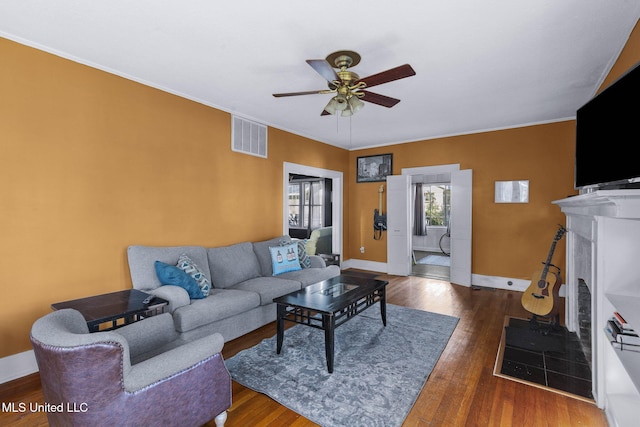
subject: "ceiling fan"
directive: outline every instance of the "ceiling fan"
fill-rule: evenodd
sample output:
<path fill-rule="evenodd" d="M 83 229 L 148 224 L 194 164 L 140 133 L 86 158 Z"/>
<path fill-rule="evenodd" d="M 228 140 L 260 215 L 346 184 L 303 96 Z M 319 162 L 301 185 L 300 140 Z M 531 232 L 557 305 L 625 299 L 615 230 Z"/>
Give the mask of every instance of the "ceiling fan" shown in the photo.
<path fill-rule="evenodd" d="M 329 89 L 299 92 L 273 94 L 274 97 L 283 97 L 316 94 L 335 94 L 320 115 L 331 115 L 350 116 L 361 109 L 364 105 L 363 101 L 369 102 L 389 108 L 397 104 L 401 100 L 365 90 L 370 87 L 412 76 L 416 74 L 412 67 L 408 63 L 361 79 L 355 72 L 349 70 L 349 68 L 357 65 L 362 57 L 354 51 L 343 50 L 332 53 L 324 59 L 310 59 L 306 61 L 312 68 L 328 81 Z"/>

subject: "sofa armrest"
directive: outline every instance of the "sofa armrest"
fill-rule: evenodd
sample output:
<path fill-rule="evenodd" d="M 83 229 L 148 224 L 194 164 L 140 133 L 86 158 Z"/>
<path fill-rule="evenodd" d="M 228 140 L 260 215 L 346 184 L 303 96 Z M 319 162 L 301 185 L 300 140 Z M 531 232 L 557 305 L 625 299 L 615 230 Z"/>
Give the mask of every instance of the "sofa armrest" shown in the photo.
<path fill-rule="evenodd" d="M 187 369 L 221 352 L 224 345 L 224 340 L 221 334 L 214 333 L 197 340 L 190 342 L 163 353 L 132 366 L 128 371 L 124 373 L 124 387 L 129 392 L 134 392 L 151 385 Z"/>
<path fill-rule="evenodd" d="M 168 308 L 170 313 L 173 313 L 177 308 L 188 305 L 191 303 L 188 292 L 185 289 L 178 286 L 169 285 L 165 285 L 152 290 L 145 290 L 145 292 L 149 293 L 169 301 L 169 305 Z"/>
<path fill-rule="evenodd" d="M 318 255 L 309 255 L 309 256 L 311 263 L 310 268 L 326 268 L 326 264 L 323 258 Z"/>
<path fill-rule="evenodd" d="M 113 331 L 115 333 L 122 335 L 127 340 L 129 347 L 130 357 L 133 361 L 140 355 L 151 351 L 177 339 L 179 334 L 175 329 L 174 322 L 171 314 L 164 313 L 159 315 L 149 317 L 143 320 L 126 325 Z"/>

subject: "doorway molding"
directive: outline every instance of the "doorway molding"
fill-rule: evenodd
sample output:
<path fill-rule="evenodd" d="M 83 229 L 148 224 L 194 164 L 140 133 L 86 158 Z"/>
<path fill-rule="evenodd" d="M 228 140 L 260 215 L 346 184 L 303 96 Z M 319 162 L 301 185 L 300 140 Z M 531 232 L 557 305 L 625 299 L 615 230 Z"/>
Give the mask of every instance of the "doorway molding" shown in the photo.
<path fill-rule="evenodd" d="M 290 174 L 299 174 L 331 179 L 332 183 L 332 225 L 333 229 L 332 236 L 332 252 L 336 254 L 340 254 L 342 259 L 343 248 L 343 172 L 320 168 L 299 164 L 287 162 L 283 162 L 283 226 L 283 234 L 288 235 L 289 231 L 288 210 L 288 187 Z"/>
<path fill-rule="evenodd" d="M 420 176 L 437 175 L 441 178 L 448 176 L 452 186 L 452 211 L 451 222 L 455 223 L 451 236 L 451 256 L 450 281 L 465 286 L 471 286 L 472 275 L 471 270 L 471 204 L 472 170 L 460 170 L 460 164 L 439 165 L 409 168 L 403 168 L 401 175 L 406 176 Z M 406 232 L 409 239 L 412 239 L 409 223 Z M 410 210 L 408 200 L 406 204 L 400 208 Z M 458 188 L 455 192 L 453 187 Z"/>

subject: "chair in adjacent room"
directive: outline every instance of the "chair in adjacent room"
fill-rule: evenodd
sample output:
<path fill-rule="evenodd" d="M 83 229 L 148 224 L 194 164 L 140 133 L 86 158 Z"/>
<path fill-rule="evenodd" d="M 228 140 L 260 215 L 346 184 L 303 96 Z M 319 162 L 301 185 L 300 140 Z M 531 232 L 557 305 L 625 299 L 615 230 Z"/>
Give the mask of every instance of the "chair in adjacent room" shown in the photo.
<path fill-rule="evenodd" d="M 219 427 L 223 426 L 226 419 L 226 411 L 231 405 L 231 380 L 221 353 L 224 342 L 221 334 L 215 334 L 190 342 L 184 342 L 175 330 L 172 317 L 167 313 L 145 319 L 112 331 L 89 333 L 85 318 L 75 309 L 63 309 L 46 315 L 35 322 L 31 330 L 31 339 L 40 373 L 45 403 L 56 411 L 46 411 L 51 426 L 175 425 L 186 426 L 199 426 L 213 419 Z"/>

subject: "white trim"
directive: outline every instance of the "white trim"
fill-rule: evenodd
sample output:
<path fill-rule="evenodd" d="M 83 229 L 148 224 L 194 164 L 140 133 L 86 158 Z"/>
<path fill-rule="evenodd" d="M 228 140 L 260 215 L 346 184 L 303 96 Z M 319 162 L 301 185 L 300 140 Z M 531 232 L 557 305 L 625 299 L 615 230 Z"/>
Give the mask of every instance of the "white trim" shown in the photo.
<path fill-rule="evenodd" d="M 449 173 L 453 171 L 460 171 L 460 164 L 441 164 L 443 165 L 438 165 L 418 167 L 406 168 L 402 168 L 401 173 L 403 175 L 427 175 L 434 174 Z"/>
<path fill-rule="evenodd" d="M 333 183 L 332 196 L 332 225 L 333 229 L 332 250 L 335 254 L 343 254 L 343 172 L 324 169 L 298 164 L 287 162 L 283 162 L 283 195 L 282 199 L 283 229 L 283 234 L 288 234 L 289 230 L 288 217 L 288 200 L 287 196 L 288 192 L 288 179 L 290 174 L 300 174 L 332 179 Z"/>
<path fill-rule="evenodd" d="M 510 290 L 524 292 L 530 283 L 530 281 L 519 279 L 510 278 L 495 276 L 489 276 L 476 274 L 472 274 L 472 286 L 474 286 Z M 512 285 L 507 284 L 511 281 Z"/>
<path fill-rule="evenodd" d="M 29 350 L 24 352 L 0 358 L 0 384 L 2 384 L 39 371 L 33 350 Z"/>
<path fill-rule="evenodd" d="M 522 279 L 508 278 L 496 276 L 489 276 L 474 274 L 472 274 L 472 286 L 502 289 L 520 292 L 525 292 L 531 283 L 531 281 Z M 566 297 L 566 286 L 562 284 L 559 289 L 559 297 Z M 508 281 L 513 284 L 509 286 Z"/>
<path fill-rule="evenodd" d="M 341 265 L 341 269 L 346 269 L 351 268 L 364 270 L 387 274 L 387 263 L 376 262 L 372 261 L 356 259 L 348 259 L 350 260 L 343 261 Z"/>

